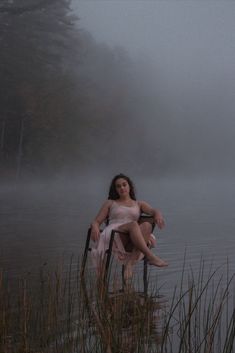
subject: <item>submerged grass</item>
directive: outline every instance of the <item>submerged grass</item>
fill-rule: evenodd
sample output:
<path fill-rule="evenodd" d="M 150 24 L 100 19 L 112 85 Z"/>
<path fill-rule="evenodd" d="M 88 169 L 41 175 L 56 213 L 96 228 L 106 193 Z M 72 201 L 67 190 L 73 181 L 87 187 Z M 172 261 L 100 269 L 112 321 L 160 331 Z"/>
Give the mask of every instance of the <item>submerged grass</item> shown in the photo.
<path fill-rule="evenodd" d="M 212 267 L 207 270 L 202 259 L 196 276 L 192 270 L 186 271 L 184 262 L 181 280 L 179 286 L 174 288 L 170 297 L 159 297 L 159 288 L 150 288 L 148 295 L 142 294 L 136 290 L 134 282 L 126 287 L 124 292 L 116 291 L 111 293 L 107 287 L 96 281 L 92 272 L 87 272 L 84 279 L 80 279 L 80 267 L 79 262 L 72 259 L 66 267 L 62 264 L 52 271 L 43 266 L 36 279 L 27 275 L 19 280 L 17 285 L 10 283 L 1 271 L 0 276 L 0 353 L 81 353 L 95 352 L 108 353 L 153 353 L 232 353 L 235 334 L 235 312 L 233 291 L 234 287 L 234 276 L 229 276 L 229 270 L 227 265 L 224 278 L 218 275 L 219 270 Z M 112 276 L 109 281 L 112 287 L 117 289 L 116 283 L 112 283 Z"/>

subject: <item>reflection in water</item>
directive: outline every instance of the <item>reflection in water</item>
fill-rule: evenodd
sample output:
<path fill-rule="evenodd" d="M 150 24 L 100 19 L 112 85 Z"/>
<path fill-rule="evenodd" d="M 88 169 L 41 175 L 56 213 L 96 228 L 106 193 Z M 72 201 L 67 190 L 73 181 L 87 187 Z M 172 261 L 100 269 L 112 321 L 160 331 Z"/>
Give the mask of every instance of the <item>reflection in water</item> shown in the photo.
<path fill-rule="evenodd" d="M 122 321 L 122 329 L 120 332 L 120 351 L 127 352 L 136 352 L 140 346 L 140 336 L 141 338 L 141 343 L 149 350 L 152 344 L 156 347 L 160 345 L 161 341 L 161 328 L 164 321 L 162 317 L 164 303 L 157 298 L 139 296 L 139 294 L 135 292 L 128 293 L 124 293 L 122 298 L 118 297 L 111 299 L 111 320 L 116 320 L 117 314 L 121 323 Z"/>
<path fill-rule="evenodd" d="M 102 284 L 99 287 L 95 297 L 91 298 L 87 290 L 85 280 L 82 286 L 87 309 L 89 313 L 93 318 L 90 322 L 92 328 L 95 335 L 98 334 L 104 347 L 104 352 L 110 353 L 115 352 L 132 353 L 141 351 L 145 352 L 151 351 L 151 346 L 155 349 L 161 345 L 162 339 L 162 329 L 165 321 L 164 317 L 166 312 L 166 301 L 156 296 L 143 295 L 133 289 L 133 287 L 128 287 L 123 291 L 110 294 Z"/>

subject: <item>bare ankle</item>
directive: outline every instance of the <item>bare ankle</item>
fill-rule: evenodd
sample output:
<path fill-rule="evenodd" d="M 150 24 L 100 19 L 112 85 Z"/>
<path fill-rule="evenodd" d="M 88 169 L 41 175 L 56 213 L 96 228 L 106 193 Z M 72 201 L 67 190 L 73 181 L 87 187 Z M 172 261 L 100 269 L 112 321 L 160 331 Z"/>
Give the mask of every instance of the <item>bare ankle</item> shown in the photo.
<path fill-rule="evenodd" d="M 153 255 L 148 258 L 149 264 L 157 267 L 167 267 L 168 265 L 168 263 L 159 257 L 154 255 Z"/>

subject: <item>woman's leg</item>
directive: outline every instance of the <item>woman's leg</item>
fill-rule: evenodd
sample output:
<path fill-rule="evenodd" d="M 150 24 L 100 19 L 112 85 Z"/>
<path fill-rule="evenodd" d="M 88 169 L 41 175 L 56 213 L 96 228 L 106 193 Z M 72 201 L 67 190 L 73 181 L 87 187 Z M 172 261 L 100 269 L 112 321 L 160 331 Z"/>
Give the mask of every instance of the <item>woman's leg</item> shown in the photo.
<path fill-rule="evenodd" d="M 143 238 L 148 246 L 151 240 L 152 226 L 148 221 L 142 223 L 139 225 Z M 120 234 L 120 237 L 122 241 L 123 245 L 126 250 L 131 252 L 134 248 L 134 246 L 130 238 L 125 234 Z M 126 233 L 128 233 L 127 231 Z M 120 228 L 119 229 L 120 231 Z"/>
<path fill-rule="evenodd" d="M 152 237 L 152 224 L 150 222 L 146 221 L 140 224 L 140 226 L 141 232 L 144 238 L 146 243 L 149 247 L 156 246 L 156 239 Z"/>
<path fill-rule="evenodd" d="M 167 264 L 166 262 L 160 258 L 154 255 L 148 247 L 145 241 L 139 225 L 137 222 L 129 222 L 129 223 L 119 226 L 118 230 L 128 233 L 134 246 L 138 249 L 146 256 L 149 261 L 150 264 L 160 267 L 164 267 L 168 265 Z"/>
<path fill-rule="evenodd" d="M 146 221 L 139 225 L 140 227 L 141 232 L 147 246 L 155 245 L 156 241 L 151 237 L 152 229 L 152 225 L 150 222 Z M 125 244 L 125 248 L 127 251 L 131 251 L 134 256 L 136 259 L 140 256 L 141 252 L 141 251 L 136 248 L 130 238 L 123 234 L 121 237 L 123 244 Z M 133 269 L 134 263 L 133 265 L 133 260 L 130 260 L 125 264 L 124 269 L 124 277 L 125 281 L 127 281 L 132 278 L 133 274 Z"/>

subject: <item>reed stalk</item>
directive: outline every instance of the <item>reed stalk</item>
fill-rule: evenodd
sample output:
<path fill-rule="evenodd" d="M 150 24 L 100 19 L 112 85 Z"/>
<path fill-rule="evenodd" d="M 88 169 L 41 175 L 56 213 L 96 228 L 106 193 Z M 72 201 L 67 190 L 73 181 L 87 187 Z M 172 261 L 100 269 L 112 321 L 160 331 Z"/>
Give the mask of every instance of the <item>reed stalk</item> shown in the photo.
<path fill-rule="evenodd" d="M 234 276 L 229 276 L 228 265 L 226 276 L 220 275 L 219 269 L 215 269 L 211 266 L 206 276 L 205 261 L 201 260 L 197 275 L 191 270 L 186 270 L 186 258 L 184 261 L 180 284 L 174 288 L 172 294 L 160 300 L 159 293 L 164 289 L 154 286 L 149 277 L 149 295 L 142 295 L 133 280 L 121 293 L 118 289 L 117 278 L 108 273 L 107 282 L 97 281 L 92 273 L 88 271 L 83 279 L 80 278 L 80 263 L 71 258 L 68 264 L 62 263 L 50 271 L 45 265 L 40 270 L 36 280 L 28 275 L 19 279 L 18 286 L 14 286 L 14 294 L 11 290 L 2 270 L 0 274 L 0 353 L 87 353 L 91 352 L 106 353 L 232 353 L 235 334 L 235 315 L 234 298 L 232 294 L 234 283 Z M 114 291 L 110 293 L 110 286 Z"/>

